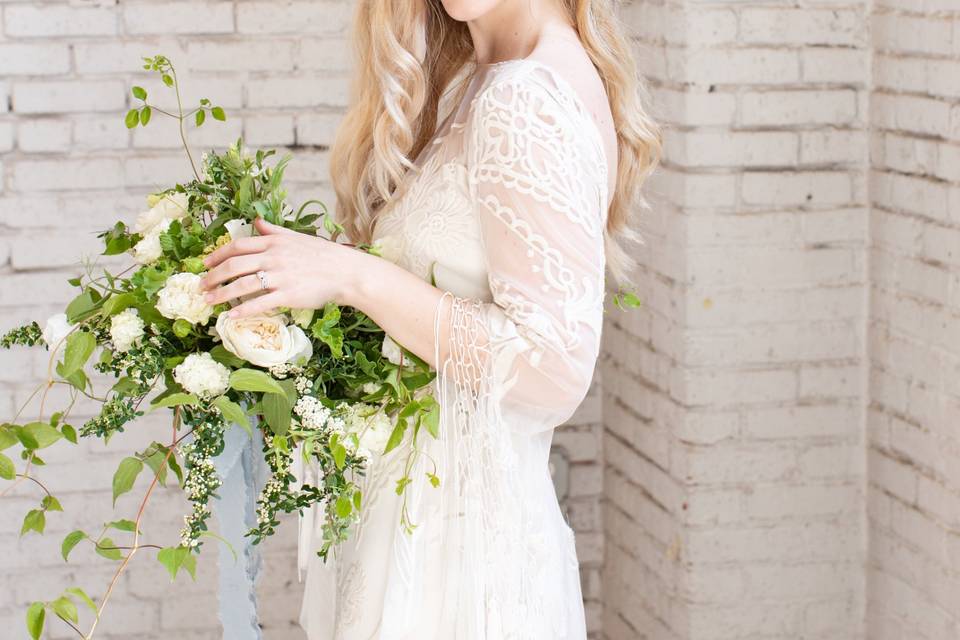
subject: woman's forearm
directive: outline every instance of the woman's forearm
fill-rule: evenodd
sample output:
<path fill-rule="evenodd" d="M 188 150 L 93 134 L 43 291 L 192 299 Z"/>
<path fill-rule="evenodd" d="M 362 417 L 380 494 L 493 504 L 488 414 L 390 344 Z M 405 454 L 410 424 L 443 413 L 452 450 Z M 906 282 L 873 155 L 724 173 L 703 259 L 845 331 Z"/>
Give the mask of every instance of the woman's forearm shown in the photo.
<path fill-rule="evenodd" d="M 340 298 L 342 303 L 356 308 L 364 312 L 398 343 L 433 366 L 437 366 L 435 350 L 436 339 L 435 322 L 438 305 L 443 304 L 443 314 L 449 313 L 449 301 L 443 301 L 443 292 L 399 266 L 379 257 L 357 251 L 351 258 L 357 261 L 346 270 L 350 275 L 345 282 Z M 445 356 L 446 335 L 449 330 L 445 318 L 441 317 L 437 329 L 442 332 L 439 340 L 441 361 Z"/>

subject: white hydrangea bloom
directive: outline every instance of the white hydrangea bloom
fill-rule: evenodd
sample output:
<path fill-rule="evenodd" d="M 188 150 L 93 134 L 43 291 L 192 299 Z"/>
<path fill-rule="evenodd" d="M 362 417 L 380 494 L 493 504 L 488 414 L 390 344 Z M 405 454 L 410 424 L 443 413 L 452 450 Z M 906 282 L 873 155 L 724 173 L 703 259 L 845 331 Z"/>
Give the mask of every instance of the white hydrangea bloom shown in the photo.
<path fill-rule="evenodd" d="M 174 368 L 173 373 L 174 380 L 187 391 L 203 398 L 208 398 L 222 394 L 229 388 L 229 381 L 230 371 L 226 366 L 214 360 L 208 352 L 189 354 L 181 364 Z"/>
<path fill-rule="evenodd" d="M 137 309 L 129 308 L 111 317 L 110 334 L 115 350 L 119 352 L 124 352 L 130 349 L 144 334 L 145 322 L 139 317 Z"/>
<path fill-rule="evenodd" d="M 213 308 L 205 301 L 204 293 L 201 289 L 201 275 L 185 272 L 172 275 L 166 282 L 164 287 L 158 292 L 157 309 L 163 316 L 169 319 L 183 319 L 194 324 L 206 324 L 213 312 Z"/>

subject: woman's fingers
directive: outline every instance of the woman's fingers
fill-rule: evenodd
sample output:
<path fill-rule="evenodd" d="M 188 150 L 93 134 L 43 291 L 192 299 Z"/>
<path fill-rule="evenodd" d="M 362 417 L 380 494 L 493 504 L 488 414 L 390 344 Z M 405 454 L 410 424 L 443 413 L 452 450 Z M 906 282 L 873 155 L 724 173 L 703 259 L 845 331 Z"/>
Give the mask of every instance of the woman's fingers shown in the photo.
<path fill-rule="evenodd" d="M 247 275 L 237 279 L 231 283 L 215 289 L 206 294 L 205 299 L 209 305 L 214 305 L 219 304 L 243 296 L 252 294 L 261 290 L 259 278 L 255 275 Z"/>
<path fill-rule="evenodd" d="M 264 236 L 257 237 L 241 238 L 233 241 L 211 253 L 204 261 L 204 265 L 209 269 L 211 269 L 227 259 L 241 255 L 259 253 L 267 249 L 273 242 L 272 238 Z"/>
<path fill-rule="evenodd" d="M 201 283 L 204 289 L 209 290 L 226 281 L 245 275 L 255 273 L 259 270 L 265 268 L 265 260 L 263 254 L 250 254 L 232 257 L 225 260 L 206 274 Z"/>
<path fill-rule="evenodd" d="M 281 226 L 270 223 L 261 217 L 259 217 L 254 220 L 254 225 L 257 231 L 263 236 L 274 235 L 288 235 L 292 234 L 296 235 L 299 233 Z"/>
<path fill-rule="evenodd" d="M 273 291 L 264 295 L 249 300 L 231 309 L 229 313 L 231 318 L 241 318 L 259 314 L 263 314 L 282 306 L 289 306 L 284 303 L 285 295 L 279 291 Z"/>

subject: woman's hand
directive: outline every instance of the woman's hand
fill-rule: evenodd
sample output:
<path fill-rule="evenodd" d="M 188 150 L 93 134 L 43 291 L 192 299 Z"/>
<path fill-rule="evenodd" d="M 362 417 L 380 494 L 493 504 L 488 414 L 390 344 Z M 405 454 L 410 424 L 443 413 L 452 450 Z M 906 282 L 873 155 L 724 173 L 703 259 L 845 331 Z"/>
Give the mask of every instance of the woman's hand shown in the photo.
<path fill-rule="evenodd" d="M 363 253 L 320 237 L 310 236 L 275 225 L 258 218 L 254 224 L 261 236 L 237 239 L 215 251 L 203 261 L 208 271 L 202 282 L 208 303 L 212 305 L 261 292 L 261 283 L 257 271 L 265 273 L 266 292 L 235 307 L 230 311 L 231 317 L 242 317 L 267 312 L 277 307 L 302 308 L 319 308 L 331 301 L 342 303 L 352 275 L 357 273 Z"/>

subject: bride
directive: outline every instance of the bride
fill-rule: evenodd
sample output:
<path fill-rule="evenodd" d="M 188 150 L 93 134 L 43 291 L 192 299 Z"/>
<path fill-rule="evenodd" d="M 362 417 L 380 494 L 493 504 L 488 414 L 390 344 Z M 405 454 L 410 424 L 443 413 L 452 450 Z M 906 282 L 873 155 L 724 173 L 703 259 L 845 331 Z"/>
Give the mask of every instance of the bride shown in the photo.
<path fill-rule="evenodd" d="M 326 564 L 317 557 L 310 513 L 302 524 L 301 559 L 309 574 L 300 618 L 310 640 L 503 640 L 575 640 L 587 637 L 573 534 L 559 510 L 547 464 L 553 429 L 569 418 L 588 390 L 599 350 L 606 268 L 620 277 L 631 265 L 618 240 L 628 235 L 630 218 L 644 204 L 638 192 L 659 151 L 659 130 L 645 113 L 631 49 L 615 18 L 612 0 L 358 0 L 356 22 L 356 75 L 353 102 L 332 149 L 331 168 L 339 220 L 353 242 L 378 245 L 380 256 L 257 222 L 261 236 L 232 242 L 205 279 L 214 304 L 261 290 L 257 271 L 264 271 L 269 292 L 234 308 L 239 316 L 279 307 L 319 307 L 330 301 L 355 306 L 373 318 L 398 343 L 438 369 L 434 392 L 441 405 L 440 438 L 419 437 L 411 484 L 401 498 L 394 489 L 408 459 L 403 446 L 373 460 L 365 478 L 363 516 L 355 533 Z M 441 483 L 436 487 L 426 480 L 435 467 Z M 411 533 L 400 527 L 401 517 L 415 526 Z"/>

